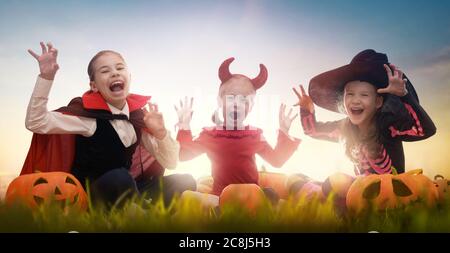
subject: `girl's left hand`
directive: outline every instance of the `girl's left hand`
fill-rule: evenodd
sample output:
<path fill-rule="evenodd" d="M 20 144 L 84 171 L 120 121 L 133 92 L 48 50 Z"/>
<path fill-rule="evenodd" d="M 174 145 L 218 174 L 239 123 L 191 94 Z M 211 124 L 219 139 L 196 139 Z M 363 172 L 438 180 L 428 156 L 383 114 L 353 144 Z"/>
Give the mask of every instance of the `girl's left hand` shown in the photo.
<path fill-rule="evenodd" d="M 154 136 L 159 139 L 163 139 L 167 133 L 164 123 L 163 115 L 159 112 L 158 111 L 158 107 L 157 105 L 152 103 L 148 103 L 149 107 L 149 111 L 146 111 L 148 110 L 144 108 L 144 117 L 143 119 L 147 128 L 153 136 Z"/>
<path fill-rule="evenodd" d="M 389 82 L 388 87 L 380 89 L 377 90 L 378 93 L 388 93 L 401 97 L 406 95 L 407 93 L 406 85 L 407 79 L 403 79 L 403 72 L 396 67 L 395 65 L 391 64 L 390 63 L 390 68 L 388 65 L 384 64 L 388 77 Z"/>
<path fill-rule="evenodd" d="M 286 104 L 282 104 L 280 105 L 279 116 L 279 120 L 280 130 L 286 134 L 287 136 L 292 122 L 298 115 L 299 114 L 295 114 L 292 118 L 291 116 L 292 112 L 292 107 L 289 111 L 287 115 L 285 115 Z"/>

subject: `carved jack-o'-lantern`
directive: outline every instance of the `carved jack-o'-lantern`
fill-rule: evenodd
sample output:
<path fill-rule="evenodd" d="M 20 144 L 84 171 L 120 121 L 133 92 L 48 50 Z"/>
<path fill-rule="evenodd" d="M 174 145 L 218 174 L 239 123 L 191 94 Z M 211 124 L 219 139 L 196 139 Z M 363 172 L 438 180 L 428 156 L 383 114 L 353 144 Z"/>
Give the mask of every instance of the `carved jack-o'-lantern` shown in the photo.
<path fill-rule="evenodd" d="M 251 214 L 256 214 L 256 211 L 263 206 L 266 200 L 265 195 L 261 188 L 255 184 L 231 184 L 225 187 L 219 197 L 219 203 L 220 209 L 228 205 L 233 206 L 238 206 L 246 210 Z"/>
<path fill-rule="evenodd" d="M 34 208 L 42 204 L 59 203 L 64 207 L 71 207 L 78 208 L 81 210 L 87 210 L 87 196 L 79 181 L 72 175 L 64 172 L 52 172 L 42 173 L 38 172 L 38 173 L 29 174 L 20 176 L 15 179 L 9 184 L 5 198 L 6 202 L 10 204 L 19 201 L 22 203 Z"/>
<path fill-rule="evenodd" d="M 398 175 L 386 174 L 378 175 L 374 174 L 366 176 L 359 176 L 350 187 L 347 194 L 346 203 L 348 210 L 357 213 L 368 210 L 371 207 L 378 210 L 392 209 L 414 203 L 422 204 L 430 207 L 435 205 L 438 197 L 438 193 L 436 188 L 431 180 L 422 174 L 422 170 L 416 170 Z"/>
<path fill-rule="evenodd" d="M 286 183 L 287 185 L 288 176 L 284 174 L 278 173 L 267 172 L 263 171 L 264 172 L 259 172 L 259 176 L 258 185 L 262 188 L 270 188 L 274 190 L 278 195 L 280 198 L 285 199 L 287 198 L 289 193 L 287 187 Z"/>
<path fill-rule="evenodd" d="M 450 181 L 446 179 L 441 175 L 436 175 L 434 178 L 434 183 L 438 190 L 439 196 L 439 202 L 444 202 L 449 199 L 450 199 Z"/>

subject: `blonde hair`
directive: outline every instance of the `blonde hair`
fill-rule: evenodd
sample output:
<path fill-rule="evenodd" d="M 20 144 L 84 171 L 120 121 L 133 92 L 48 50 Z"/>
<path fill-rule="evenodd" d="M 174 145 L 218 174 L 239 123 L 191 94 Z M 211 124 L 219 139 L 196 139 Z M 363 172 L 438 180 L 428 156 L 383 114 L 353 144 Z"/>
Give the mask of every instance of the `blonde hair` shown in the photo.
<path fill-rule="evenodd" d="M 361 151 L 360 147 L 365 147 L 368 153 L 369 159 L 375 159 L 380 156 L 381 148 L 381 142 L 380 137 L 379 126 L 377 120 L 375 120 L 375 124 L 372 125 L 367 135 L 363 136 L 362 135 L 359 129 L 356 125 L 352 124 L 348 118 L 347 118 L 341 122 L 340 130 L 343 137 L 344 145 L 346 154 L 352 162 L 357 163 L 358 161 L 359 152 Z"/>
<path fill-rule="evenodd" d="M 368 155 L 370 159 L 376 159 L 380 155 L 382 144 L 380 130 L 381 132 L 381 121 L 380 116 L 381 106 L 377 111 L 374 116 L 373 124 L 370 127 L 367 134 L 364 137 L 361 133 L 358 127 L 352 123 L 348 117 L 341 121 L 339 126 L 343 143 L 344 141 L 345 153 L 353 163 L 358 163 L 358 156 L 362 146 L 366 148 Z M 343 91 L 339 96 L 338 102 L 338 107 L 341 112 L 345 113 L 343 98 Z"/>

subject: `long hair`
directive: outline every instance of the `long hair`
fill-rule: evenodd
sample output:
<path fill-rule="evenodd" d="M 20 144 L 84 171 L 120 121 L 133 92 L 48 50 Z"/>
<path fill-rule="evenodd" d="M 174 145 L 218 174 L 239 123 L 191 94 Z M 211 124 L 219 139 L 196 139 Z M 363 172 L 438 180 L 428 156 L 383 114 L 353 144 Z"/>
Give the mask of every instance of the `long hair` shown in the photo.
<path fill-rule="evenodd" d="M 350 159 L 353 163 L 357 163 L 359 154 L 360 156 L 361 147 L 365 147 L 368 153 L 369 159 L 375 159 L 379 156 L 381 151 L 382 151 L 381 147 L 380 122 L 378 119 L 379 112 L 377 112 L 375 116 L 374 123 L 376 124 L 372 124 L 367 135 L 363 136 L 357 126 L 351 123 L 351 121 L 347 118 L 341 122 L 341 133 L 343 137 L 344 145 L 346 154 Z"/>
<path fill-rule="evenodd" d="M 353 163 L 358 163 L 358 158 L 360 154 L 361 147 L 364 147 L 367 152 L 370 159 L 376 159 L 380 154 L 382 150 L 382 145 L 381 133 L 382 129 L 381 112 L 381 106 L 376 112 L 373 120 L 374 124 L 371 124 L 367 134 L 363 135 L 357 126 L 352 123 L 348 117 L 341 121 L 340 130 L 344 144 L 346 154 Z M 344 113 L 345 111 L 343 104 L 343 91 L 339 98 L 339 110 Z"/>

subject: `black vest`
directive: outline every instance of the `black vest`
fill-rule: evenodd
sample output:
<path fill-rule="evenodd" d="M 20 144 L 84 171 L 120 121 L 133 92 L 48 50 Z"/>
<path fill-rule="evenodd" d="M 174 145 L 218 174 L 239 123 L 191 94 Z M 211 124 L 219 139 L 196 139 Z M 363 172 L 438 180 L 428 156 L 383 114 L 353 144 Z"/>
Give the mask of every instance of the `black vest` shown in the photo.
<path fill-rule="evenodd" d="M 79 135 L 76 136 L 75 158 L 74 159 L 72 173 L 82 182 L 83 186 L 86 178 L 91 182 L 112 169 L 121 168 L 129 169 L 132 161 L 132 156 L 141 139 L 141 133 L 139 128 L 133 124 L 137 137 L 137 142 L 127 148 L 122 143 L 117 133 L 109 121 L 104 119 L 96 119 L 97 127 L 95 133 L 90 137 L 86 137 Z"/>

